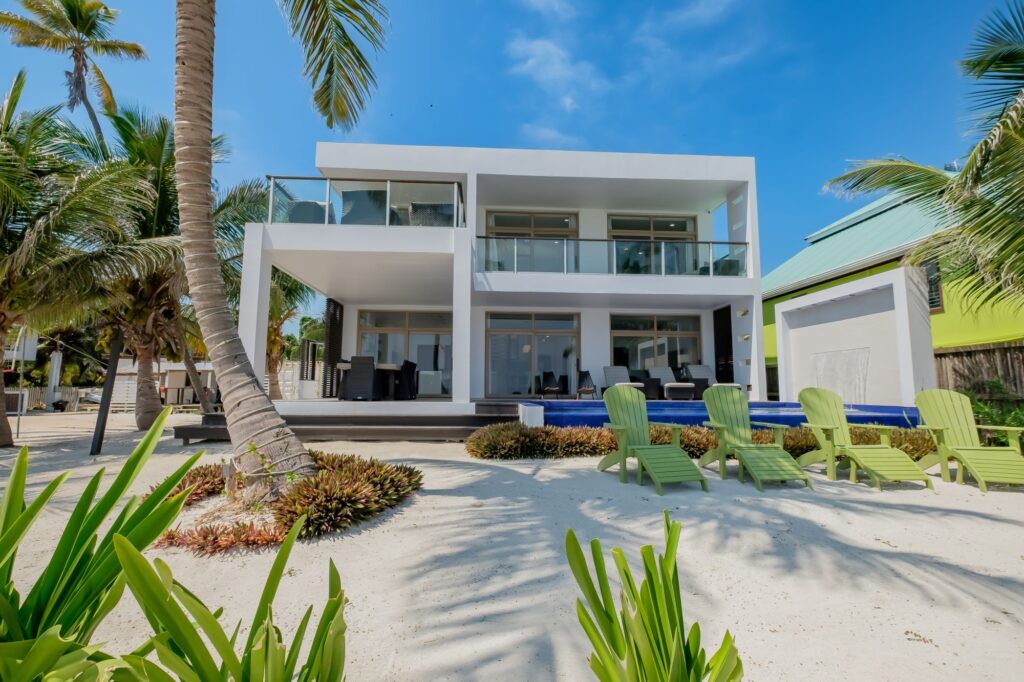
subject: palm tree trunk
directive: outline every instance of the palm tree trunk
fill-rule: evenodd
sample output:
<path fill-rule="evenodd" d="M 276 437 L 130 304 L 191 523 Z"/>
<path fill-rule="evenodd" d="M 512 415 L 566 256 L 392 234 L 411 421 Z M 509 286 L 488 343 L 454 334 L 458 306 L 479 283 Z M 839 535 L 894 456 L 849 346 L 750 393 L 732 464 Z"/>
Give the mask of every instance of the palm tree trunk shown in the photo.
<path fill-rule="evenodd" d="M 206 414 L 214 413 L 215 409 L 209 395 L 207 387 L 203 384 L 202 379 L 196 367 L 195 363 L 188 345 L 184 329 L 179 318 L 176 323 L 182 358 L 190 382 L 199 400 L 202 412 Z"/>
<path fill-rule="evenodd" d="M 235 454 L 234 465 L 246 484 L 258 484 L 273 496 L 286 486 L 286 474 L 291 472 L 303 478 L 316 472 L 312 459 L 263 391 L 243 348 L 228 304 L 213 232 L 212 218 L 212 107 L 215 18 L 215 0 L 176 0 L 175 142 L 176 148 L 175 164 L 182 243 L 190 294 L 221 392 L 227 425 Z"/>
<path fill-rule="evenodd" d="M 135 418 L 137 429 L 141 431 L 148 430 L 152 425 L 161 412 L 162 408 L 156 376 L 154 372 L 154 343 L 142 343 L 135 348 L 137 367 L 136 398 L 135 405 Z"/>
<path fill-rule="evenodd" d="M 3 377 L 3 350 L 6 340 L 8 329 L 0 326 L 0 447 L 11 447 L 14 445 L 13 436 L 13 432 L 6 414 L 6 402 L 5 385 Z"/>
<path fill-rule="evenodd" d="M 271 400 L 283 400 L 283 394 L 281 390 L 279 374 L 281 366 L 280 357 L 277 353 L 267 353 L 267 360 L 268 392 Z"/>
<path fill-rule="evenodd" d="M 108 157 L 107 147 L 105 142 L 105 138 L 98 118 L 91 103 L 86 93 L 81 99 L 82 103 L 85 108 L 96 135 L 99 146 L 104 158 Z"/>

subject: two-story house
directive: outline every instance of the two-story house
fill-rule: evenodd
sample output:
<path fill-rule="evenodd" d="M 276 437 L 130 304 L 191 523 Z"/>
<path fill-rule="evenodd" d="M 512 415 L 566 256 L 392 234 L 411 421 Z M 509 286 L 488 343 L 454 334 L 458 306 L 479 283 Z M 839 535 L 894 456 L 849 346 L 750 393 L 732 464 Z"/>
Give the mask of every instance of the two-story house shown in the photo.
<path fill-rule="evenodd" d="M 280 402 L 283 414 L 354 414 L 362 410 L 414 414 L 469 413 L 480 399 L 574 398 L 581 372 L 588 372 L 600 389 L 608 365 L 643 370 L 655 366 L 705 365 L 719 370 L 718 380 L 739 383 L 755 399 L 765 396 L 754 159 L 735 157 L 320 143 L 315 153 L 320 178 L 273 177 L 268 222 L 246 225 L 239 329 L 256 372 L 264 371 L 271 268 L 278 268 L 327 296 L 327 329 L 320 399 Z M 345 400 L 339 385 L 354 356 L 372 357 L 377 367 L 397 368 L 414 363 L 417 401 L 356 402 Z"/>

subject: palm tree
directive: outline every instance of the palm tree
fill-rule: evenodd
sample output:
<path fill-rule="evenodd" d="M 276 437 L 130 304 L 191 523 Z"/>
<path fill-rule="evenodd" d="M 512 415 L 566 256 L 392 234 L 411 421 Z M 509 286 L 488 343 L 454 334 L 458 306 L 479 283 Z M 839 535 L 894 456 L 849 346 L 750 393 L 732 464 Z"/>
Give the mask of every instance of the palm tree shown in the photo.
<path fill-rule="evenodd" d="M 152 115 L 135 108 L 123 108 L 109 117 L 117 140 L 110 154 L 136 166 L 144 173 L 152 189 L 153 201 L 132 225 L 126 226 L 130 238 L 137 241 L 153 239 L 174 240 L 175 256 L 144 277 L 111 282 L 109 296 L 96 313 L 123 330 L 126 346 L 131 349 L 138 367 L 136 390 L 135 417 L 137 428 L 147 431 L 162 410 L 155 362 L 164 354 L 182 358 L 188 368 L 192 364 L 186 327 L 190 330 L 195 326 L 185 323 L 181 301 L 187 294 L 183 260 L 178 249 L 179 224 L 175 175 L 175 152 L 172 122 L 164 116 Z M 214 212 L 215 230 L 220 240 L 233 243 L 238 241 L 245 222 L 259 219 L 266 210 L 266 194 L 261 181 L 240 184 L 230 189 L 218 199 Z M 86 135 L 77 140 L 77 148 L 85 163 L 98 163 L 104 156 L 94 137 Z M 212 411 L 212 405 L 200 386 L 195 386 L 205 411 Z M 217 156 L 223 156 L 223 140 L 217 137 L 213 142 Z"/>
<path fill-rule="evenodd" d="M 242 346 L 228 301 L 219 262 L 211 214 L 213 66 L 214 62 L 215 0 L 176 0 L 175 131 L 181 229 L 189 288 L 222 395 L 228 428 L 236 456 L 234 465 L 246 483 L 257 483 L 272 496 L 293 476 L 308 476 L 316 472 L 312 459 L 278 413 L 262 389 Z M 378 0 L 279 0 L 293 35 L 297 37 L 305 52 L 305 72 L 312 82 L 314 104 L 329 126 L 353 126 L 375 82 L 372 68 L 356 41 L 359 37 L 375 50 L 382 46 L 385 10 Z"/>
<path fill-rule="evenodd" d="M 117 159 L 89 165 L 77 161 L 68 142 L 70 126 L 57 117 L 60 106 L 33 112 L 16 112 L 25 83 L 25 72 L 18 73 L 0 109 L 0 325 L 0 347 L 14 324 L 28 323 L 38 327 L 72 317 L 80 310 L 103 298 L 109 281 L 146 274 L 168 258 L 172 245 L 160 239 L 137 242 L 126 239 L 124 228 L 146 210 L 153 194 L 137 167 Z M 12 446 L 12 434 L 5 415 L 0 415 L 0 446 Z M 5 392 L 0 377 L 0 401 Z"/>
<path fill-rule="evenodd" d="M 827 184 L 853 192 L 886 191 L 896 193 L 921 207 L 945 228 L 907 256 L 910 265 L 933 261 L 940 263 L 944 281 L 958 289 L 972 308 L 1000 301 L 1016 307 L 1024 307 L 1024 0 L 1014 0 L 1005 11 L 997 10 L 982 24 L 961 66 L 965 74 L 977 81 L 973 95 L 981 136 L 964 160 L 961 171 L 953 173 L 900 158 L 890 158 L 857 163 L 853 169 Z"/>
<path fill-rule="evenodd" d="M 283 330 L 286 324 L 297 317 L 302 307 L 311 302 L 314 296 L 313 290 L 281 271 L 274 271 L 271 286 L 268 319 L 268 334 L 266 350 L 266 363 L 268 379 L 268 392 L 271 400 L 281 400 L 283 396 L 280 385 L 279 373 L 289 347 L 289 339 Z"/>
<path fill-rule="evenodd" d="M 109 37 L 118 12 L 95 0 L 19 0 L 27 16 L 0 10 L 0 30 L 10 32 L 14 45 L 38 48 L 71 56 L 72 66 L 65 74 L 68 91 L 67 103 L 72 112 L 80 103 L 85 108 L 101 148 L 106 149 L 105 140 L 99 119 L 89 99 L 87 86 L 91 82 L 106 112 L 110 113 L 116 111 L 116 105 L 109 83 L 96 61 L 97 57 L 139 60 L 147 58 L 143 47 L 136 43 L 118 40 Z"/>

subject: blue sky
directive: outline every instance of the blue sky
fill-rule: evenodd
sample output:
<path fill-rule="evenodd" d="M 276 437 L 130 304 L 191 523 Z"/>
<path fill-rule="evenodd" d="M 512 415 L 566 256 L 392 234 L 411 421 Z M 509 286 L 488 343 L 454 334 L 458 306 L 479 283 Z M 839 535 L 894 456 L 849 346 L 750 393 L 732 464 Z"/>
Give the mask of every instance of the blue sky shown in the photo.
<path fill-rule="evenodd" d="M 941 166 L 967 150 L 965 93 L 968 87 L 956 66 L 981 19 L 1000 3 L 984 1 L 863 0 L 853 3 L 784 0 L 655 0 L 648 2 L 577 0 L 386 0 L 390 13 L 387 49 L 374 59 L 380 86 L 354 131 L 328 130 L 313 111 L 298 47 L 289 37 L 274 0 L 219 0 L 214 126 L 228 137 L 233 156 L 216 171 L 221 183 L 269 174 L 314 174 L 314 143 L 319 140 L 737 155 L 756 156 L 763 269 L 767 272 L 801 247 L 802 237 L 863 204 L 865 199 L 838 197 L 821 189 L 852 160 L 895 154 Z M 122 11 L 116 34 L 143 43 L 151 58 L 145 63 L 103 64 L 120 101 L 171 114 L 173 94 L 174 4 L 171 0 L 107 0 Z M 6 84 L 21 66 L 29 71 L 28 106 L 63 100 L 65 59 L 11 46 L 0 38 L 0 77 Z M 14 0 L 0 0 L 0 8 L 18 9 Z"/>

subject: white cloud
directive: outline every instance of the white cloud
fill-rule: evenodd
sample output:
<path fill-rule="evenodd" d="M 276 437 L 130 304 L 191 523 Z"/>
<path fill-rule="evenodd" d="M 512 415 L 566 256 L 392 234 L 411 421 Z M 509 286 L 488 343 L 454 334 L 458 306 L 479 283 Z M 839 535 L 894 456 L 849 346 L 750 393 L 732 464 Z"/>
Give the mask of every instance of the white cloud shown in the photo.
<path fill-rule="evenodd" d="M 758 31 L 748 26 L 730 27 L 723 40 L 709 43 L 707 37 L 715 38 L 710 31 L 699 36 L 702 40 L 695 40 L 693 35 L 679 40 L 680 34 L 723 22 L 737 5 L 736 0 L 693 0 L 671 10 L 650 13 L 635 31 L 632 42 L 640 47 L 641 56 L 637 61 L 638 67 L 624 77 L 626 81 L 648 80 L 654 87 L 666 87 L 668 82 L 681 79 L 693 82 L 701 82 L 744 63 L 762 50 L 764 42 Z"/>
<path fill-rule="evenodd" d="M 607 85 L 607 81 L 593 65 L 583 60 L 575 60 L 567 50 L 550 39 L 542 38 L 534 39 L 518 36 L 508 44 L 508 53 L 515 61 L 511 69 L 512 73 L 526 76 L 534 80 L 539 87 L 552 94 L 567 95 L 574 100 L 573 94 L 582 91 L 592 91 L 604 89 Z"/>
<path fill-rule="evenodd" d="M 549 17 L 563 20 L 572 18 L 577 12 L 576 7 L 568 0 L 520 0 L 524 5 Z"/>
<path fill-rule="evenodd" d="M 736 4 L 736 0 L 695 0 L 683 6 L 665 13 L 660 18 L 661 26 L 685 28 L 708 26 L 717 22 L 726 16 Z"/>
<path fill-rule="evenodd" d="M 567 112 L 572 112 L 579 108 L 579 106 L 573 97 L 569 95 L 565 95 L 560 99 L 560 103 L 563 110 Z"/>
<path fill-rule="evenodd" d="M 523 124 L 520 128 L 522 134 L 532 142 L 536 143 L 542 146 L 553 147 L 567 147 L 580 146 L 583 142 L 582 138 L 574 135 L 563 132 L 553 127 L 536 124 Z"/>

